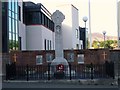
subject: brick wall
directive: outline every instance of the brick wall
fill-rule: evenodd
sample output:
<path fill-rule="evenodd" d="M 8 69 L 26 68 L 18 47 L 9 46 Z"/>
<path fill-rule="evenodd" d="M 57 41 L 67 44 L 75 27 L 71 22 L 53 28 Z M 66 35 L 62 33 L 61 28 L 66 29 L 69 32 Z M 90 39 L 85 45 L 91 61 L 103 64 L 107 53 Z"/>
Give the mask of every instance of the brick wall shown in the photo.
<path fill-rule="evenodd" d="M 113 53 L 120 52 L 120 50 L 116 51 L 115 50 L 101 49 L 89 49 L 85 50 L 71 50 L 73 51 L 69 50 L 64 50 L 64 57 L 67 61 L 67 54 L 71 52 L 75 53 L 74 54 L 74 62 L 69 62 L 72 64 L 76 64 L 77 66 L 78 62 L 77 55 L 80 54 L 84 54 L 84 63 L 87 64 L 93 63 L 94 64 L 103 64 L 106 60 L 109 61 L 113 60 L 114 58 L 113 59 L 112 54 L 113 56 L 115 55 L 110 53 Z M 16 54 L 16 64 L 19 65 L 27 65 L 25 64 L 32 65 L 36 65 L 36 56 L 38 55 L 42 55 L 43 57 L 43 64 L 47 64 L 46 55 L 48 53 L 54 54 L 53 55 L 53 60 L 55 57 L 55 51 L 53 50 L 46 51 L 43 50 L 39 51 L 13 51 L 9 53 L 11 62 L 14 62 L 14 54 Z"/>

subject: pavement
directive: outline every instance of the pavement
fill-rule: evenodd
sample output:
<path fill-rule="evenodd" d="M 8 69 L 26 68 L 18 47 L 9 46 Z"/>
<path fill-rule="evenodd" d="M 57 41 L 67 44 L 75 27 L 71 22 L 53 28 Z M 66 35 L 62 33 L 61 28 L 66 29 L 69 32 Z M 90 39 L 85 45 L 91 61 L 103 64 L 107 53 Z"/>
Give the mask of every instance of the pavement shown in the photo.
<path fill-rule="evenodd" d="M 112 88 L 112 90 L 114 89 L 118 89 L 118 85 L 114 84 L 107 84 L 109 83 L 105 84 L 98 84 L 94 82 L 96 81 L 92 80 L 48 80 L 50 81 L 46 80 L 39 80 L 37 81 L 3 81 L 2 86 L 2 88 L 101 88 L 101 89 L 102 90 L 102 88 L 106 88 L 106 89 L 108 88 Z M 85 83 L 88 82 L 90 83 Z"/>

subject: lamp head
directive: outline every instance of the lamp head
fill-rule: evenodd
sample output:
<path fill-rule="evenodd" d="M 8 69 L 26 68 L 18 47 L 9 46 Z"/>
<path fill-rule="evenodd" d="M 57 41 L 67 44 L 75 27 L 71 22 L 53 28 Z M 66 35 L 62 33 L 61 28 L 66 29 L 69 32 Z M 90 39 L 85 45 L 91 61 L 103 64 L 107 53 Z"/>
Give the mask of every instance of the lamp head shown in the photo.
<path fill-rule="evenodd" d="M 89 19 L 85 16 L 83 18 L 84 23 L 85 22 Z"/>
<path fill-rule="evenodd" d="M 106 33 L 106 31 L 103 31 L 104 36 Z"/>

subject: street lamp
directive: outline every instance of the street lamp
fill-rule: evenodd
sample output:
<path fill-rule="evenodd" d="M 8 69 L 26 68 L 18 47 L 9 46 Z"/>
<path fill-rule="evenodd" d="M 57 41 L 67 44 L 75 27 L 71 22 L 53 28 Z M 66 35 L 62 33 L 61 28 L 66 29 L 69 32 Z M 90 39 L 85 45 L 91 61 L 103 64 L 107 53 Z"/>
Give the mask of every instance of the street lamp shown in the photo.
<path fill-rule="evenodd" d="M 85 15 L 83 18 L 83 20 L 85 23 L 85 33 L 86 33 L 86 23 L 88 19 Z M 85 37 L 85 44 L 86 42 L 85 46 L 87 49 L 87 45 L 86 36 Z M 85 34 L 85 35 L 86 35 L 86 34 Z"/>
<path fill-rule="evenodd" d="M 103 31 L 104 41 L 104 49 L 105 47 L 105 39 L 106 31 Z"/>

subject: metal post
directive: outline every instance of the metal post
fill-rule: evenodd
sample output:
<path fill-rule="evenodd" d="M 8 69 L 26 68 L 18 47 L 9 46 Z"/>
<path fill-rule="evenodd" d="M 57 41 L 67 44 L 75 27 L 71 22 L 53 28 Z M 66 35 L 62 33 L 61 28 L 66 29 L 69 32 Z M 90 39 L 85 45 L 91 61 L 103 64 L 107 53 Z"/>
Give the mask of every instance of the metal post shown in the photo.
<path fill-rule="evenodd" d="M 26 67 L 27 71 L 27 82 L 29 79 L 29 70 L 28 63 Z"/>
<path fill-rule="evenodd" d="M 70 76 L 70 81 L 71 79 L 71 64 L 69 64 L 69 68 L 70 72 L 69 70 Z"/>
<path fill-rule="evenodd" d="M 48 80 L 50 80 L 50 64 L 48 62 Z"/>
<path fill-rule="evenodd" d="M 91 62 L 91 81 L 93 78 L 93 64 Z"/>

